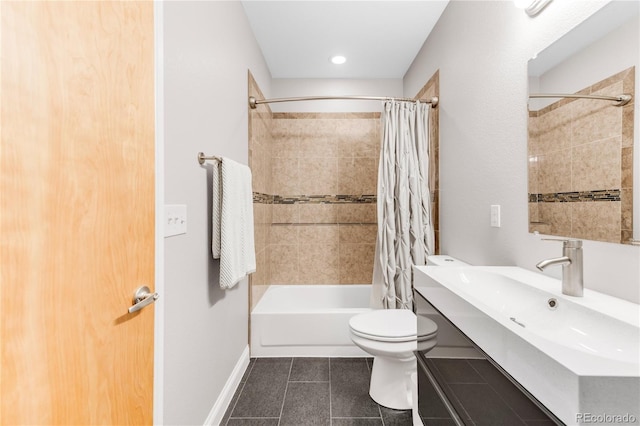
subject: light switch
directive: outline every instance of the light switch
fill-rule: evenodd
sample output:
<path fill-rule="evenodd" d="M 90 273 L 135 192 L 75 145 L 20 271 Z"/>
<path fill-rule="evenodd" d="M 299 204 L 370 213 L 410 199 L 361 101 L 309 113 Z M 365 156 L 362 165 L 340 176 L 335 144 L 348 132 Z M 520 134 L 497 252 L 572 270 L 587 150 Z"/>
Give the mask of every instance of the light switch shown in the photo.
<path fill-rule="evenodd" d="M 168 237 L 187 233 L 187 205 L 165 205 L 165 211 L 164 234 L 165 238 Z"/>
<path fill-rule="evenodd" d="M 499 205 L 491 205 L 491 220 L 490 218 L 491 227 L 500 227 L 501 225 L 501 206 Z"/>

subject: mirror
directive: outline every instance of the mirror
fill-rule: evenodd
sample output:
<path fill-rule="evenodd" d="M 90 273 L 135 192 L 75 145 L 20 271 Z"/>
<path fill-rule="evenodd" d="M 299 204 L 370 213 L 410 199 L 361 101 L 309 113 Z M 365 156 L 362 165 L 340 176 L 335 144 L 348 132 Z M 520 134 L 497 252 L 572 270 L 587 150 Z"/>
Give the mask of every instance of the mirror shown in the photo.
<path fill-rule="evenodd" d="M 633 197 L 633 188 L 640 188 L 638 172 L 634 178 L 634 162 L 638 171 L 638 136 L 633 124 L 638 122 L 636 111 L 639 63 L 639 2 L 612 1 L 528 62 L 529 89 L 528 188 L 529 212 L 529 232 L 565 237 L 630 244 L 637 244 L 640 237 L 639 196 Z M 615 99 L 624 94 L 631 94 L 631 100 L 625 106 L 615 106 L 616 100 L 558 96 L 564 94 L 596 97 L 611 96 Z"/>

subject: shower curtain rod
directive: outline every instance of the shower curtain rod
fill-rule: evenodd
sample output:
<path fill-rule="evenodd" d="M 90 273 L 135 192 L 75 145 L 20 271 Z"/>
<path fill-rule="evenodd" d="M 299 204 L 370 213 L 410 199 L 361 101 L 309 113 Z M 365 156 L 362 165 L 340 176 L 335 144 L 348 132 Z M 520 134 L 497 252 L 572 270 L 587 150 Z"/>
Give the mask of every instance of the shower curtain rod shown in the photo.
<path fill-rule="evenodd" d="M 256 109 L 258 104 L 263 104 L 285 102 L 305 101 L 314 100 L 376 100 L 389 101 L 412 102 L 418 101 L 431 104 L 431 108 L 436 108 L 439 102 L 439 97 L 433 97 L 429 99 L 414 99 L 404 98 L 382 97 L 360 96 L 316 96 L 302 97 L 284 98 L 264 99 L 260 100 L 250 95 L 249 100 L 249 105 L 252 109 Z"/>
<path fill-rule="evenodd" d="M 629 94 L 624 94 L 616 96 L 587 95 L 573 94 L 530 94 L 528 98 L 582 98 L 587 99 L 608 100 L 614 102 L 613 106 L 623 106 L 630 102 L 633 96 Z"/>

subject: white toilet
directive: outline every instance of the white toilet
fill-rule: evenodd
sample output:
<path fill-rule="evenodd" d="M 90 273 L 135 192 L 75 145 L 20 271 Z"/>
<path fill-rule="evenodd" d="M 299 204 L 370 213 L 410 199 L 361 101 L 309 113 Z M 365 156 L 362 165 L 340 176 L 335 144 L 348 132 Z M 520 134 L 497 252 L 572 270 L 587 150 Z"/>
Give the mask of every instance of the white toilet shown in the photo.
<path fill-rule="evenodd" d="M 416 360 L 413 352 L 419 349 L 423 351 L 431 349 L 436 343 L 437 325 L 427 318 L 417 317 L 412 311 L 404 309 L 391 309 L 387 310 L 377 310 L 357 315 L 351 318 L 349 322 L 351 339 L 359 347 L 374 357 L 369 393 L 373 400 L 385 407 L 402 410 L 412 409 L 412 386 L 411 375 L 416 372 Z M 417 328 L 421 329 L 421 335 L 417 336 Z M 420 327 L 417 327 L 417 321 L 420 321 Z"/>

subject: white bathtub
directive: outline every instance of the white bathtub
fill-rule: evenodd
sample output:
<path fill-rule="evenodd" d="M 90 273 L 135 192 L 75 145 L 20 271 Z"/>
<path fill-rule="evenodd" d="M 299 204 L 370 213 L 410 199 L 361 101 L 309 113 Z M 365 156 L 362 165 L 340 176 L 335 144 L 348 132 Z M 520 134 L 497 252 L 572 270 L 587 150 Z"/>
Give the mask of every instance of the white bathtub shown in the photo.
<path fill-rule="evenodd" d="M 345 357 L 369 356 L 353 344 L 350 338 L 348 322 L 353 315 L 369 311 L 369 299 L 371 285 L 272 285 L 265 293 L 251 313 L 251 357 L 324 357 L 328 356 Z"/>

